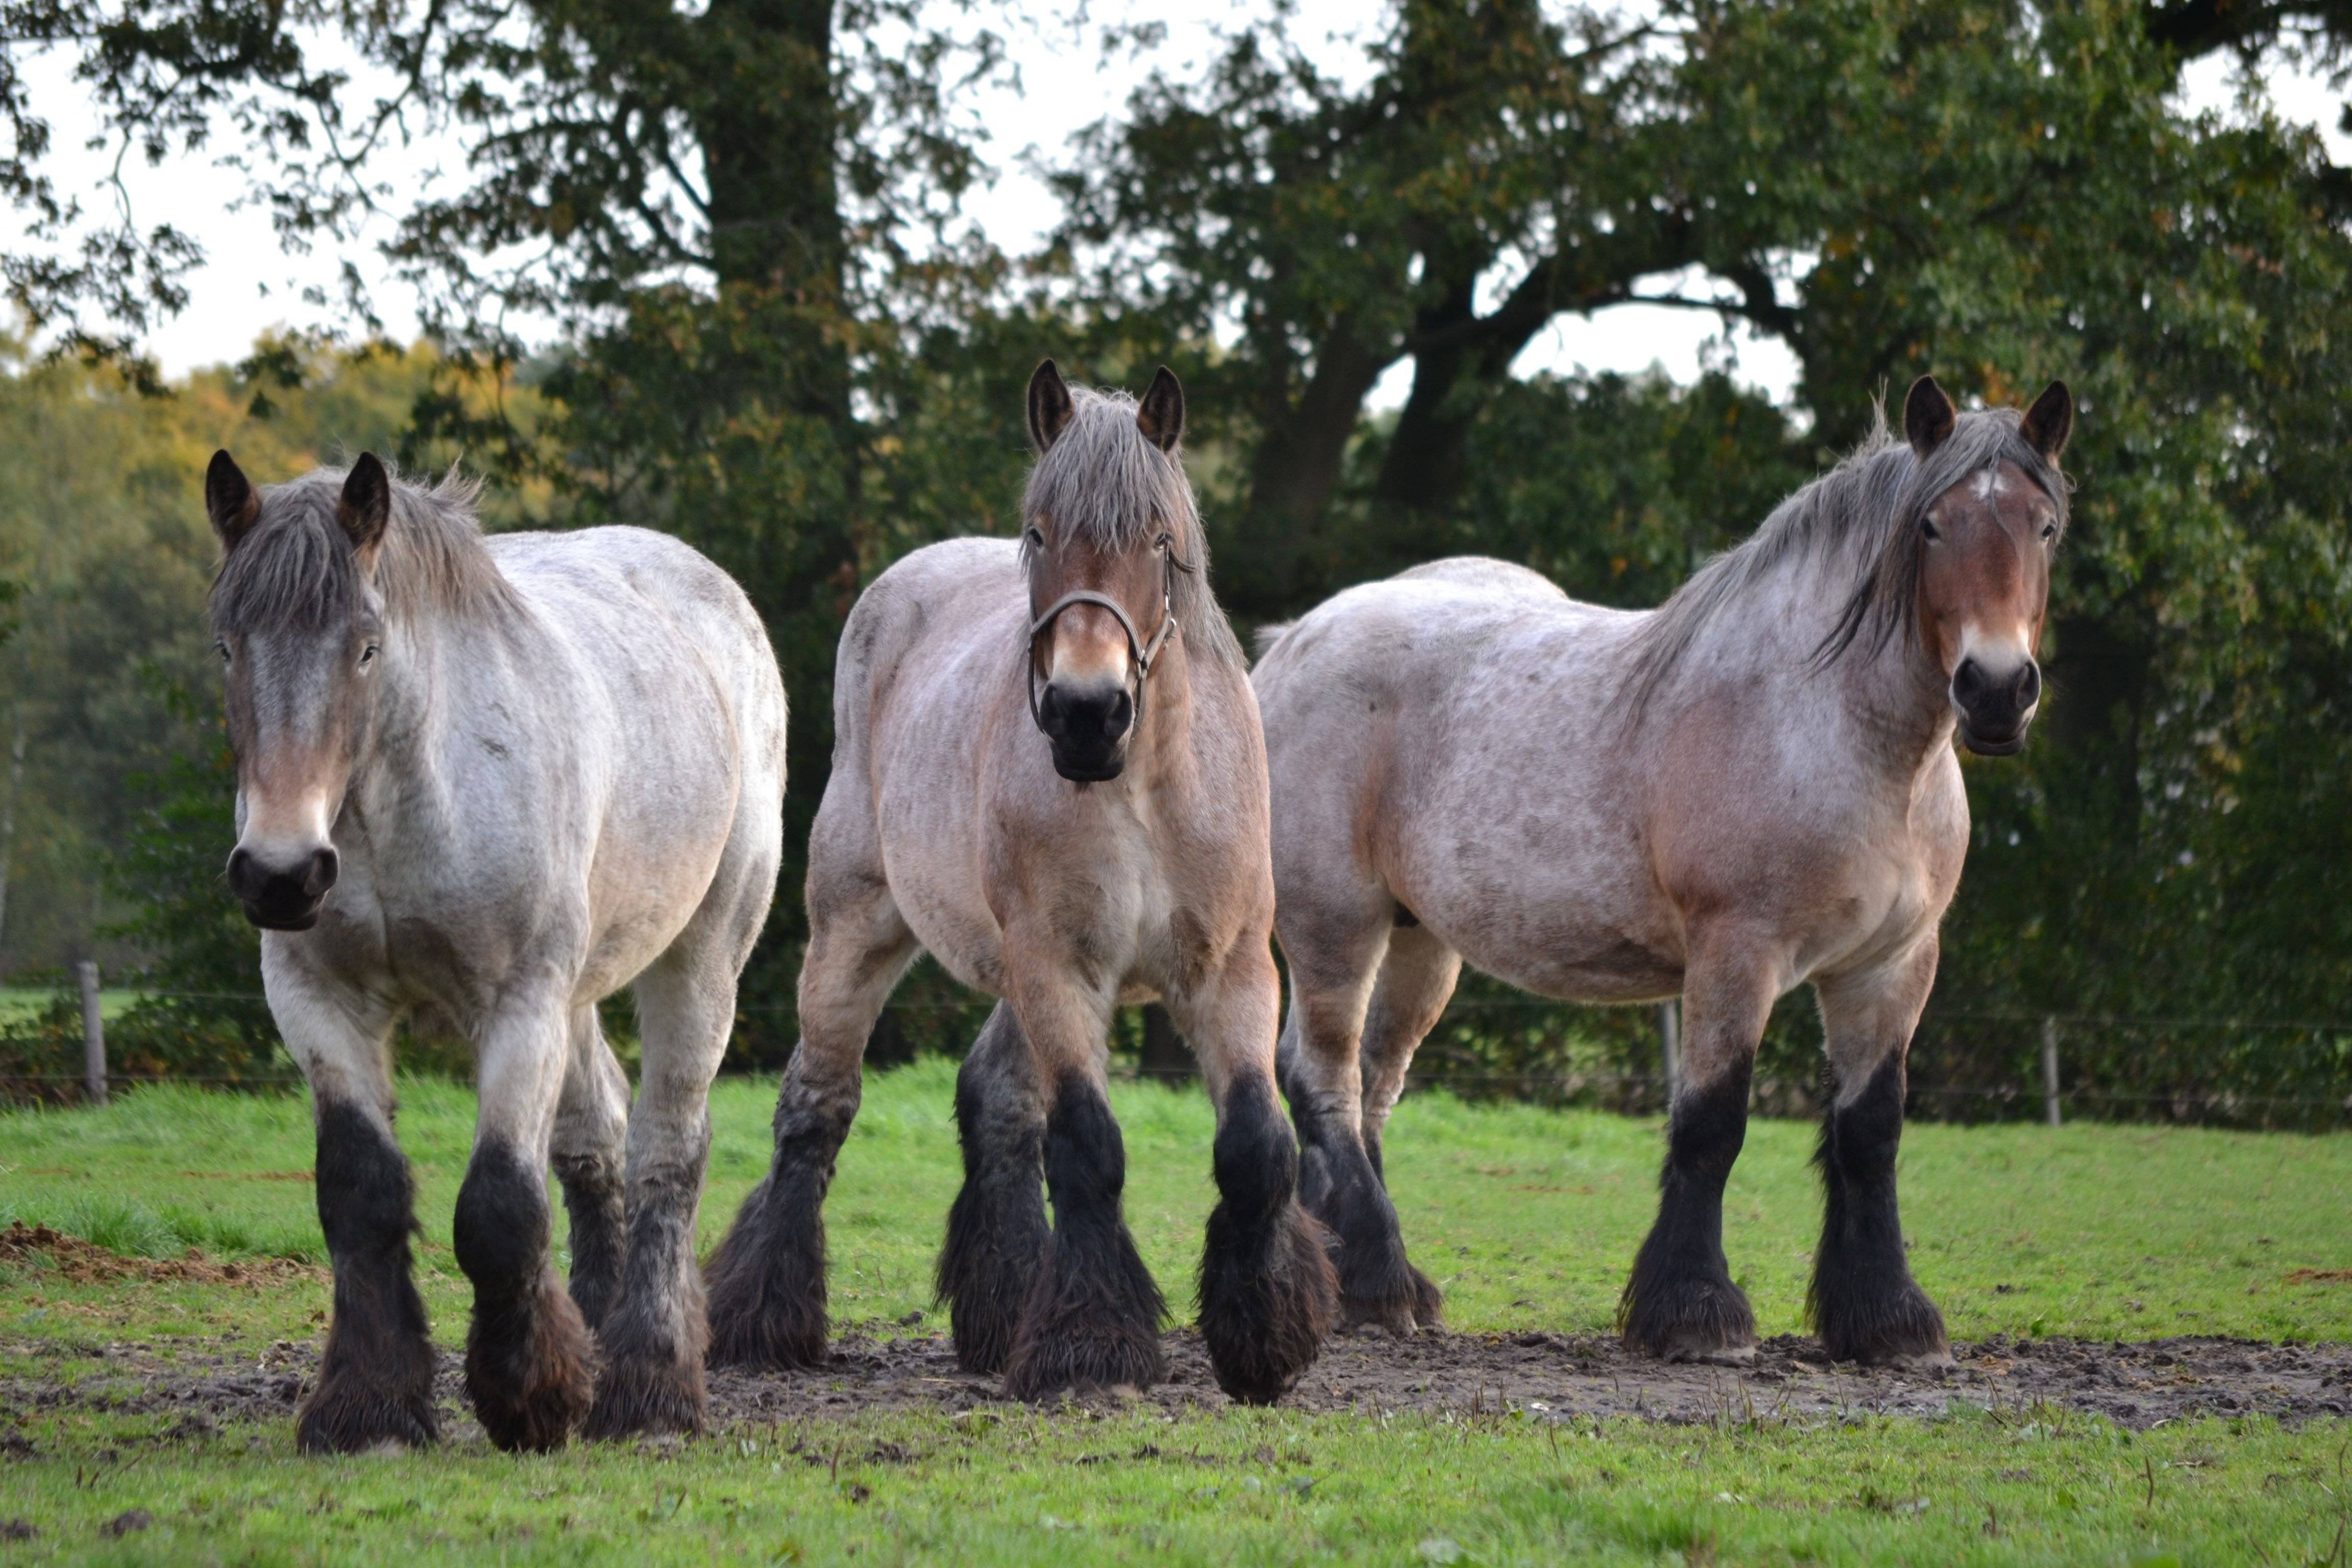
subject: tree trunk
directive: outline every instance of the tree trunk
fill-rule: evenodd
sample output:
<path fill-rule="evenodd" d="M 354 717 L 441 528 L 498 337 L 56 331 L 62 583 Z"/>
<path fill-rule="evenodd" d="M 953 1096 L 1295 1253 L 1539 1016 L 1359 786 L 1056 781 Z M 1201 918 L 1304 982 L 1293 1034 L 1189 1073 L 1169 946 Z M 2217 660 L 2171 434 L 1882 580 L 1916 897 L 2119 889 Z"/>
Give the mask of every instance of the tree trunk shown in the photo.
<path fill-rule="evenodd" d="M 11 705 L 11 735 L 7 784 L 5 795 L 0 795 L 0 954 L 5 952 L 6 917 L 18 802 L 20 798 L 27 742 L 23 701 L 18 701 Z"/>

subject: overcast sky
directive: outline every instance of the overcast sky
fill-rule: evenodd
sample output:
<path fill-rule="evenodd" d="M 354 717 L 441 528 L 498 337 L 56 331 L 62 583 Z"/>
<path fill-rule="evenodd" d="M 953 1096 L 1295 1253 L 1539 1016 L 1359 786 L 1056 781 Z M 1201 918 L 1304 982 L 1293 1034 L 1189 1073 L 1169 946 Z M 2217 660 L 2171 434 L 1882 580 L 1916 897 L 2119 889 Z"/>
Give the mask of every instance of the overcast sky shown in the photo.
<path fill-rule="evenodd" d="M 195 236 L 215 260 L 191 279 L 191 307 L 148 343 L 168 374 L 241 357 L 258 333 L 275 326 L 331 324 L 331 311 L 303 301 L 305 287 L 330 289 L 345 255 L 372 280 L 376 306 L 394 337 L 413 337 L 416 315 L 404 288 L 387 279 L 373 248 L 380 227 L 345 248 L 289 257 L 278 251 L 262 215 L 235 210 L 245 188 L 242 175 L 216 166 L 208 156 L 151 168 L 129 160 L 124 175 L 142 227 L 167 221 Z M 988 91 L 975 106 L 992 139 L 986 154 L 998 172 L 993 185 L 971 196 L 966 209 L 1002 247 L 1016 253 L 1030 247 L 1057 216 L 1052 196 L 1022 166 L 1025 151 L 1058 159 L 1072 133 L 1120 108 L 1131 89 L 1155 66 L 1181 78 L 1213 49 L 1216 27 L 1236 26 L 1251 8 L 1233 0 L 1160 0 L 1151 15 L 1169 23 L 1167 45 L 1146 58 L 1103 58 L 1097 41 L 1103 5 L 1084 27 L 1060 20 L 1021 26 L 1009 38 L 1024 89 Z M 1739 378 L 1785 397 L 1795 377 L 1793 356 L 1771 340 L 1723 341 L 1717 319 L 1703 312 L 1631 305 L 1590 319 L 1560 317 L 1528 346 L 1515 368 L 1523 374 L 1548 367 L 1642 371 L 1655 363 L 1677 379 L 1692 379 L 1704 363 L 1731 363 Z M 53 173 L 93 205 L 113 199 L 100 188 L 114 157 L 83 148 L 93 122 L 62 110 L 80 98 L 61 61 L 41 73 L 37 101 L 53 118 Z M 1368 7 L 1340 0 L 1300 0 L 1297 34 L 1334 74 L 1359 78 L 1367 72 L 1359 38 Z M 2318 80 L 2282 73 L 2267 84 L 2282 114 L 2323 127 L 2339 162 L 2352 152 L 2334 128 L 2340 100 Z M 461 149 L 447 141 L 404 149 L 383 167 L 398 192 L 448 187 L 463 171 Z M 2192 67 L 2185 96 L 2189 107 L 2235 112 L 2230 62 L 2216 56 Z M 1399 364 L 1374 393 L 1376 405 L 1402 403 L 1410 367 Z"/>

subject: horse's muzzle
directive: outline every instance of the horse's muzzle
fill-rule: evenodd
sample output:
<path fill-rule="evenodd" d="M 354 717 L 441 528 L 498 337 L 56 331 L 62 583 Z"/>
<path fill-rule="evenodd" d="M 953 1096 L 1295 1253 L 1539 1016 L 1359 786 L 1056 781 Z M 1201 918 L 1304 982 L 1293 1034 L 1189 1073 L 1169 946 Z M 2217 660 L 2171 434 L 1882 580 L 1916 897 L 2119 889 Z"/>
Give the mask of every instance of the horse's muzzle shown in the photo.
<path fill-rule="evenodd" d="M 1951 678 L 1950 697 L 1958 720 L 1960 738 L 1969 750 L 1982 756 L 2008 756 L 2021 751 L 2043 687 L 2037 662 L 2029 658 L 2006 672 L 1993 672 L 1972 658 L 1963 659 Z"/>
<path fill-rule="evenodd" d="M 1118 777 L 1124 769 L 1127 745 L 1134 726 L 1134 702 L 1128 689 L 1123 686 L 1067 688 L 1049 681 L 1037 703 L 1037 722 L 1048 741 L 1055 770 L 1063 778 L 1080 783 L 1105 782 Z"/>
<path fill-rule="evenodd" d="M 339 877 L 339 857 L 331 847 L 319 848 L 289 866 L 273 866 L 242 845 L 233 852 L 228 864 L 227 880 L 251 924 L 263 929 L 293 931 L 309 930 L 315 925 L 325 899 Z"/>

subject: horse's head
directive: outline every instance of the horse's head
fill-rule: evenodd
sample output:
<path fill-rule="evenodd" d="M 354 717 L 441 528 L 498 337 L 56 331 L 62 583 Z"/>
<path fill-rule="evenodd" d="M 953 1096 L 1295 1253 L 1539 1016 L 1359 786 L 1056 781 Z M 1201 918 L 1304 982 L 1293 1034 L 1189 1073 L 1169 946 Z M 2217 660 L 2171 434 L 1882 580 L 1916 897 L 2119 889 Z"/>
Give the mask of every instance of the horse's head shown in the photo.
<path fill-rule="evenodd" d="M 311 928 L 341 868 L 331 833 L 372 724 L 373 677 L 383 625 L 383 602 L 375 582 L 375 565 L 390 513 L 393 481 L 377 458 L 362 453 L 339 489 L 305 482 L 257 491 L 225 450 L 212 458 L 205 486 L 207 512 L 226 552 L 212 595 L 212 623 L 226 671 L 227 721 L 237 768 L 239 838 L 227 864 L 228 883 L 254 925 L 288 931 Z"/>
<path fill-rule="evenodd" d="M 1980 755 L 2009 755 L 2021 750 L 2043 689 L 2036 652 L 2045 612 L 2053 553 L 2065 523 L 2063 492 L 2056 467 L 2073 424 L 2073 401 L 2064 384 L 2053 382 L 2025 413 L 2015 432 L 2037 464 L 2035 472 L 2014 455 L 1971 465 L 1929 499 L 1918 522 L 1917 620 L 1926 651 L 1944 673 L 1961 742 Z M 1922 376 L 1910 389 L 1905 407 L 1905 434 L 1924 471 L 1930 474 L 1958 424 L 1953 403 L 1932 377 Z"/>
<path fill-rule="evenodd" d="M 1056 772 L 1074 782 L 1100 782 L 1118 777 L 1141 720 L 1153 661 L 1173 631 L 1173 573 L 1194 570 L 1198 526 L 1178 451 L 1184 426 L 1184 395 L 1173 374 L 1161 367 L 1141 402 L 1082 391 L 1075 397 L 1049 359 L 1034 373 L 1027 393 L 1027 423 L 1039 457 L 1024 502 L 1023 546 L 1030 596 L 1029 679 L 1033 718 L 1049 743 Z"/>

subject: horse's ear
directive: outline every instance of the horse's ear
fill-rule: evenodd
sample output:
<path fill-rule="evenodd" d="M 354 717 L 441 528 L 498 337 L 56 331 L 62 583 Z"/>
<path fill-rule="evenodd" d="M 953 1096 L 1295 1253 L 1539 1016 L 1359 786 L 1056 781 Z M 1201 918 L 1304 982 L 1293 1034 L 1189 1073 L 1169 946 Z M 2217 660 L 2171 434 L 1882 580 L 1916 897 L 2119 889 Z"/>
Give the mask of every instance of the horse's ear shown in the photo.
<path fill-rule="evenodd" d="M 210 462 L 205 479 L 205 502 L 209 521 L 226 552 L 233 552 L 258 519 L 260 506 L 258 495 L 226 449 L 216 450 Z"/>
<path fill-rule="evenodd" d="M 1138 408 L 1137 424 L 1142 434 L 1164 452 L 1172 451 L 1181 439 L 1185 423 L 1184 395 L 1177 377 L 1164 365 L 1160 368 Z"/>
<path fill-rule="evenodd" d="M 387 525 L 391 498 L 391 479 L 383 463 L 373 453 L 362 452 L 351 468 L 338 502 L 338 519 L 362 565 L 371 563 Z"/>
<path fill-rule="evenodd" d="M 1951 400 L 1931 375 L 1922 375 L 1913 384 L 1906 398 L 1904 423 L 1906 437 L 1916 456 L 1923 459 L 1933 453 L 1951 436 L 1957 422 L 1957 412 Z"/>
<path fill-rule="evenodd" d="M 2047 463 L 2055 467 L 2069 439 L 2074 420 L 2074 404 L 2069 388 L 2061 381 L 2053 381 L 2026 411 L 2020 430 L 2026 441 Z"/>
<path fill-rule="evenodd" d="M 1073 399 L 1053 359 L 1043 360 L 1033 374 L 1026 394 L 1027 422 L 1033 443 L 1040 456 L 1048 450 L 1068 425 L 1075 413 Z"/>

